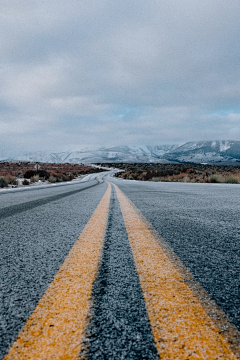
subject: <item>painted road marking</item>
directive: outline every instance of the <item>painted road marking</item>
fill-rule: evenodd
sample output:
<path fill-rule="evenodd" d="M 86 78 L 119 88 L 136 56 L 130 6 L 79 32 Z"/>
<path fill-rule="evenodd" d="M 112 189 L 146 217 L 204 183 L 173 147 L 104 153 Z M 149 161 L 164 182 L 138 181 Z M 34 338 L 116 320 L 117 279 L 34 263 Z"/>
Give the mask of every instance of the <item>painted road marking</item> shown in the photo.
<path fill-rule="evenodd" d="M 143 221 L 139 216 L 124 193 L 114 184 L 118 196 L 134 258 L 144 296 L 145 301 L 155 341 L 160 358 L 169 360 L 184 359 L 238 359 L 230 349 L 228 344 L 219 332 L 197 299 L 183 280 L 180 274 L 169 259 Z"/>
<path fill-rule="evenodd" d="M 108 224 L 102 254 L 101 264 L 92 289 L 92 318 L 85 334 L 86 340 L 86 355 L 89 360 L 96 359 L 138 359 L 159 360 L 143 295 L 131 248 L 122 215 L 119 203 L 115 192 L 113 190 L 110 203 Z"/>
<path fill-rule="evenodd" d="M 78 359 L 87 318 L 88 312 L 90 308 L 90 298 L 93 282 L 97 273 L 100 255 L 108 217 L 108 212 L 111 193 L 111 185 L 108 184 L 108 188 L 99 204 L 74 246 L 31 316 L 14 344 L 5 358 L 6 360 L 47 359 Z"/>

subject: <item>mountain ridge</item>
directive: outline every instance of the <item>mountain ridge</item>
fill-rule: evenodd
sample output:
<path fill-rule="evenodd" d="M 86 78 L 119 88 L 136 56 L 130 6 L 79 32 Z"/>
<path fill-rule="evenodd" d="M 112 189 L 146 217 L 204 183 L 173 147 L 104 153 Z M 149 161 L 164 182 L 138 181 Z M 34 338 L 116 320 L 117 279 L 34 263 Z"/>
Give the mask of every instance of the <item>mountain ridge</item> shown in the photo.
<path fill-rule="evenodd" d="M 152 146 L 148 145 L 134 146 L 124 146 L 102 147 L 95 150 L 83 149 L 75 151 L 52 152 L 50 151 L 40 151 L 27 153 L 7 159 L 1 159 L 7 161 L 24 161 L 52 163 L 82 163 L 86 164 L 110 162 L 115 163 L 123 162 L 130 163 L 165 163 L 169 162 L 180 163 L 196 163 L 219 164 L 229 164 L 236 165 L 240 163 L 240 141 L 224 140 L 217 140 L 213 141 L 207 141 L 189 142 L 179 145 L 158 145 Z"/>
<path fill-rule="evenodd" d="M 240 141 L 222 140 L 218 140 L 214 141 L 206 141 L 192 142 L 188 142 L 180 146 L 165 154 L 164 157 L 167 160 L 179 162 L 190 163 L 197 163 L 220 164 L 231 164 L 240 162 Z"/>

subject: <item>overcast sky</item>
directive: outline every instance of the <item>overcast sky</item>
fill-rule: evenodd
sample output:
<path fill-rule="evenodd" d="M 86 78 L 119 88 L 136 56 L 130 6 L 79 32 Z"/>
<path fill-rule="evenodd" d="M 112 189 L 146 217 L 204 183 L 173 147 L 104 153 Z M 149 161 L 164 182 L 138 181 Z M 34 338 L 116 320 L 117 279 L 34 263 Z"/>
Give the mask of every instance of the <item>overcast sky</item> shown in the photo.
<path fill-rule="evenodd" d="M 174 144 L 198 140 L 240 140 L 240 0 L 56 0 L 0 0 L 0 156 L 4 154 L 40 150 L 52 150 L 56 151 L 119 145 L 140 145 Z"/>

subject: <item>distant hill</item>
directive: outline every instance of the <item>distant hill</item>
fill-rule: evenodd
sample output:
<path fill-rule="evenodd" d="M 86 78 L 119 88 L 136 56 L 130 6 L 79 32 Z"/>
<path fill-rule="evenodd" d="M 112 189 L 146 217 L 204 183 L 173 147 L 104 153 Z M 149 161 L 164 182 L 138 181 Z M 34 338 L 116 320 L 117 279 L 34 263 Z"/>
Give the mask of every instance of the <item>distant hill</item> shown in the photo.
<path fill-rule="evenodd" d="M 54 152 L 41 151 L 30 153 L 21 154 L 15 158 L 7 159 L 2 158 L 2 160 L 25 161 L 52 163 L 82 163 L 86 164 L 97 163 L 105 163 L 109 162 L 114 163 L 118 163 L 122 162 L 129 163 L 165 163 L 169 162 L 178 163 L 195 163 L 239 165 L 240 161 L 240 141 L 227 141 L 210 141 L 188 142 L 180 146 L 172 145 L 146 146 L 119 146 L 106 148 L 102 148 L 95 150 L 82 150 L 76 151 Z"/>
<path fill-rule="evenodd" d="M 201 141 L 197 142 L 188 142 L 174 149 L 163 155 L 164 159 L 175 162 L 192 163 L 222 164 L 229 164 L 236 165 L 240 163 L 240 141 Z"/>
<path fill-rule="evenodd" d="M 42 152 L 42 151 L 20 155 L 12 160 L 16 161 L 20 160 L 24 161 L 64 163 L 66 162 L 71 163 L 80 163 L 89 164 L 99 162 L 160 162 L 158 161 L 167 162 L 161 157 L 169 151 L 175 149 L 173 148 L 177 146 L 169 145 L 164 145 L 160 146 L 121 146 L 105 148 L 101 148 L 96 150 L 81 150 L 77 151 L 55 152 Z"/>

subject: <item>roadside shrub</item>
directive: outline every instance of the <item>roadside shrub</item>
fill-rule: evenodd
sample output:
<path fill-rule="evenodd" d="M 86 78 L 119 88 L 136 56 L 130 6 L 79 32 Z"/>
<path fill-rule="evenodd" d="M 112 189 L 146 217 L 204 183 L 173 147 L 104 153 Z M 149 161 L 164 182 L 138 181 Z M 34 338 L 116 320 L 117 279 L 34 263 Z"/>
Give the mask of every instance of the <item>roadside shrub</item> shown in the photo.
<path fill-rule="evenodd" d="M 129 173 L 127 172 L 126 171 L 123 175 L 123 179 L 128 179 Z"/>
<path fill-rule="evenodd" d="M 50 183 L 56 183 L 57 180 L 56 177 L 55 177 L 51 175 L 48 180 Z"/>
<path fill-rule="evenodd" d="M 64 175 L 60 173 L 54 173 L 56 172 L 52 173 L 50 177 L 51 177 L 51 176 L 55 178 L 57 180 L 54 182 L 62 182 L 63 180 Z"/>
<path fill-rule="evenodd" d="M 12 183 L 12 185 L 17 186 L 19 185 L 19 183 L 17 179 L 15 178 Z"/>
<path fill-rule="evenodd" d="M 134 177 L 131 175 L 129 175 L 129 177 L 128 175 L 126 179 L 130 180 L 134 180 Z"/>
<path fill-rule="evenodd" d="M 216 174 L 215 174 L 208 176 L 207 181 L 207 182 L 212 183 L 222 183 L 224 182 L 224 178 L 220 175 Z"/>
<path fill-rule="evenodd" d="M 71 181 L 72 180 L 77 178 L 78 176 L 78 174 L 76 173 L 71 173 L 70 176 Z"/>
<path fill-rule="evenodd" d="M 10 174 L 7 174 L 5 177 L 5 178 L 8 183 L 9 184 L 13 184 L 15 180 L 15 177 Z"/>
<path fill-rule="evenodd" d="M 12 174 L 6 174 L 8 175 L 4 176 L 4 178 L 7 182 L 9 185 L 13 185 L 17 186 L 18 185 L 18 181 L 15 176 L 10 175 Z"/>
<path fill-rule="evenodd" d="M 40 178 L 46 178 L 44 179 L 48 180 L 50 176 L 49 172 L 48 172 L 45 170 L 40 170 L 39 169 L 38 174 Z"/>
<path fill-rule="evenodd" d="M 34 175 L 34 176 L 30 178 L 30 182 L 34 183 L 39 181 L 39 176 L 38 175 Z"/>
<path fill-rule="evenodd" d="M 29 170 L 24 173 L 24 177 L 25 179 L 29 179 L 37 174 L 36 171 L 32 170 Z"/>
<path fill-rule="evenodd" d="M 190 178 L 188 177 L 184 177 L 182 181 L 183 182 L 190 182 Z"/>
<path fill-rule="evenodd" d="M 156 182 L 162 181 L 161 180 L 161 178 L 159 177 L 154 177 L 150 180 Z"/>
<path fill-rule="evenodd" d="M 238 177 L 230 176 L 225 179 L 225 183 L 238 184 L 240 183 L 240 179 Z"/>
<path fill-rule="evenodd" d="M 24 179 L 22 183 L 24 185 L 29 185 L 31 183 L 26 179 Z"/>
<path fill-rule="evenodd" d="M 0 177 L 0 187 L 3 188 L 8 186 L 8 182 L 6 178 L 1 176 Z"/>
<path fill-rule="evenodd" d="M 147 170 L 147 172 L 145 176 L 145 181 L 147 181 L 151 179 L 152 178 L 152 174 L 151 170 Z"/>
<path fill-rule="evenodd" d="M 69 177 L 71 176 L 63 175 L 62 181 L 68 181 L 73 180 Z"/>
<path fill-rule="evenodd" d="M 145 177 L 144 179 L 144 175 L 140 174 L 137 178 L 137 180 L 139 180 L 144 181 Z M 120 177 L 122 177 L 121 175 Z"/>

